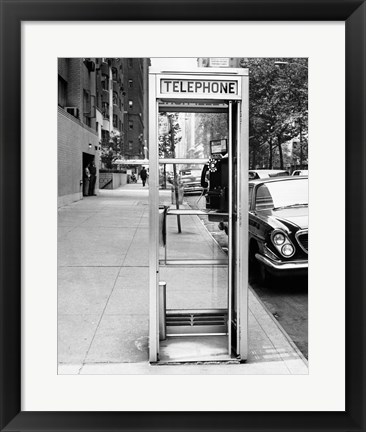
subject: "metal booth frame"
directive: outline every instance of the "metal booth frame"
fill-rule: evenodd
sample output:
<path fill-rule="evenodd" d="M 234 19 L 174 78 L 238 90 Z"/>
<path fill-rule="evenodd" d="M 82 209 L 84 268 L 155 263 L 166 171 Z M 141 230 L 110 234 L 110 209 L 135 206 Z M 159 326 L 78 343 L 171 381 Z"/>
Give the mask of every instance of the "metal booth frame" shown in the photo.
<path fill-rule="evenodd" d="M 231 352 L 232 336 L 231 332 L 232 326 L 232 278 L 234 278 L 235 300 L 237 309 L 235 335 L 237 360 L 246 361 L 248 353 L 248 176 L 249 106 L 249 78 L 247 69 L 225 68 L 199 68 L 181 71 L 163 71 L 150 68 L 149 75 L 149 302 L 150 306 L 149 315 L 149 363 L 159 363 L 159 351 L 160 347 L 159 336 L 163 330 L 158 326 L 164 309 L 161 305 L 161 286 L 165 284 L 160 279 L 159 246 L 159 165 L 165 163 L 202 163 L 203 159 L 159 159 L 158 144 L 158 131 L 159 103 L 163 101 L 192 101 L 203 102 L 208 101 L 219 103 L 224 101 L 228 104 L 229 124 L 229 190 L 232 190 L 233 183 L 232 160 L 231 154 L 233 145 L 237 145 L 236 152 L 237 181 L 235 186 L 236 200 L 236 234 L 237 240 L 234 247 L 232 241 L 232 199 L 229 200 L 229 230 L 228 237 L 229 241 L 228 268 L 229 275 L 228 314 L 228 352 Z M 187 96 L 187 93 L 172 93 L 163 88 L 163 80 L 176 80 L 181 81 L 194 80 L 210 80 L 231 82 L 235 83 L 235 94 L 211 94 L 197 93 Z M 233 122 L 233 103 L 237 103 L 236 116 L 236 121 Z M 191 210 L 188 214 L 200 214 L 200 210 Z M 235 262 L 233 262 L 231 250 L 235 247 Z M 236 132 L 231 130 L 232 124 L 236 125 Z M 171 214 L 183 214 L 174 209 Z M 237 143 L 232 142 L 232 136 L 236 137 Z"/>

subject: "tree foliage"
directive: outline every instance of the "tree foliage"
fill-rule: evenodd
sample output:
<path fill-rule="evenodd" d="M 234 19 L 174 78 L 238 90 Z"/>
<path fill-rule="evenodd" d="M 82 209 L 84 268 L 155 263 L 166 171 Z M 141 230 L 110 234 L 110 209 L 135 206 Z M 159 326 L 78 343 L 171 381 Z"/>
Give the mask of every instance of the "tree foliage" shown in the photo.
<path fill-rule="evenodd" d="M 299 156 L 302 162 L 307 158 L 308 99 L 308 76 L 307 59 L 300 58 L 292 59 L 254 58 L 246 60 L 250 75 L 249 81 L 250 95 L 249 103 L 250 117 L 250 164 L 253 169 L 257 166 L 269 168 L 276 166 L 282 169 L 285 168 L 285 162 L 283 144 L 294 138 L 299 137 L 301 147 Z"/>
<path fill-rule="evenodd" d="M 204 154 L 204 157 L 209 157 L 209 141 L 219 139 L 223 139 L 228 138 L 228 118 L 227 114 L 219 113 L 200 113 L 196 114 L 196 124 L 197 124 L 195 132 L 195 141 L 199 143 L 205 143 L 204 147 L 206 154 Z"/>
<path fill-rule="evenodd" d="M 179 144 L 182 138 L 181 133 L 181 128 L 179 122 L 179 113 L 167 113 L 166 116 L 170 125 L 169 129 L 169 133 L 165 134 L 159 135 L 159 158 L 175 158 L 175 149 Z M 163 116 L 163 114 L 160 115 Z"/>
<path fill-rule="evenodd" d="M 101 146 L 101 160 L 105 168 L 109 169 L 113 168 L 113 164 L 115 160 L 121 158 L 121 138 L 119 134 L 111 133 L 111 134 L 102 139 Z"/>

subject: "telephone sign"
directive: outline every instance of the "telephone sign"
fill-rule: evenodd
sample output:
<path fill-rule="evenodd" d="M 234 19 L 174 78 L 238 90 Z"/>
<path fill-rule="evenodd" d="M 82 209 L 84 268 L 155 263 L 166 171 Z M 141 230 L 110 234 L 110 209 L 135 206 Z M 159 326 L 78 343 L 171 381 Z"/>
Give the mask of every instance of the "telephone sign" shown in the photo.
<path fill-rule="evenodd" d="M 191 94 L 200 94 L 211 95 L 224 94 L 228 96 L 237 95 L 238 89 L 237 81 L 206 80 L 191 80 L 179 79 L 173 80 L 161 79 L 161 94 L 182 94 L 186 93 Z"/>
<path fill-rule="evenodd" d="M 241 99 L 241 80 L 240 76 L 235 76 L 227 74 L 221 76 L 215 75 L 217 76 L 207 76 L 198 75 L 189 77 L 176 75 L 174 76 L 169 75 L 160 77 L 158 78 L 157 87 L 158 96 L 165 98 L 182 99 L 211 100 L 216 99 L 233 100 L 237 100 Z"/>

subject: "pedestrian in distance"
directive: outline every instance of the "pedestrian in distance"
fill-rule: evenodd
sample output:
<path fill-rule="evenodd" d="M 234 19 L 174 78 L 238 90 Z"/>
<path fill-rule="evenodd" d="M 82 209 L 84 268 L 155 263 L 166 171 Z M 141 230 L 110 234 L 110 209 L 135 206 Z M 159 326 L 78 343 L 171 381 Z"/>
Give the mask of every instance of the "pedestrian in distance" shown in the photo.
<path fill-rule="evenodd" d="M 94 161 L 92 161 L 89 165 L 90 178 L 89 185 L 89 196 L 96 196 L 95 192 L 96 176 L 96 167 Z"/>
<path fill-rule="evenodd" d="M 140 177 L 142 181 L 143 185 L 143 187 L 145 186 L 147 177 L 147 172 L 145 168 L 143 166 L 140 172 Z"/>

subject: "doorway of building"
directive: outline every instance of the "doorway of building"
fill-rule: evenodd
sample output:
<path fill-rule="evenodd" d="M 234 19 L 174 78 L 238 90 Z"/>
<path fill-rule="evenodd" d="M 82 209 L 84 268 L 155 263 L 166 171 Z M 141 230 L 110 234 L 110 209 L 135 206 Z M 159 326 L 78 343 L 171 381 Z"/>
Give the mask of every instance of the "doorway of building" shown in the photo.
<path fill-rule="evenodd" d="M 95 157 L 93 155 L 83 152 L 82 155 L 82 168 L 83 188 L 83 196 L 89 196 L 90 177 L 90 173 L 88 173 L 87 167 L 88 167 L 90 163 L 94 161 Z"/>

